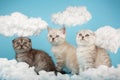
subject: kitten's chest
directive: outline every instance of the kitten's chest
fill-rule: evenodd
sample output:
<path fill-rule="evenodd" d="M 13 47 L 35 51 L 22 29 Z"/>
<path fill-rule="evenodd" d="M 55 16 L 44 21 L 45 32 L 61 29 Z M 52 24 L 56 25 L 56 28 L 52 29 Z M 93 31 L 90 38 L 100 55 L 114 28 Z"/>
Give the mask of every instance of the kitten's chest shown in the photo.
<path fill-rule="evenodd" d="M 65 47 L 59 46 L 53 46 L 52 48 L 52 52 L 56 55 L 54 56 L 60 56 L 64 53 L 65 49 Z"/>
<path fill-rule="evenodd" d="M 90 49 L 89 48 L 79 47 L 77 48 L 77 52 L 81 54 L 82 53 L 83 54 L 87 54 L 89 50 L 90 52 Z"/>
<path fill-rule="evenodd" d="M 24 57 L 21 57 L 17 58 L 17 61 L 20 62 L 30 62 L 32 61 L 28 58 Z"/>
<path fill-rule="evenodd" d="M 85 59 L 89 56 L 91 56 L 91 54 L 90 54 L 92 50 L 90 48 L 86 48 L 78 47 L 77 50 L 77 57 L 80 59 Z"/>
<path fill-rule="evenodd" d="M 32 63 L 33 62 L 30 56 L 25 55 L 21 54 L 18 54 L 17 56 L 16 54 L 16 58 L 18 62 L 23 62 Z"/>
<path fill-rule="evenodd" d="M 20 62 L 27 62 L 29 59 L 26 57 L 25 56 L 21 57 L 17 56 L 19 57 L 16 57 L 17 61 Z"/>
<path fill-rule="evenodd" d="M 78 61 L 79 64 L 82 65 L 86 64 L 86 62 L 89 56 L 90 56 L 88 51 L 85 51 L 88 49 L 82 48 L 77 48 L 77 53 L 76 53 Z"/>

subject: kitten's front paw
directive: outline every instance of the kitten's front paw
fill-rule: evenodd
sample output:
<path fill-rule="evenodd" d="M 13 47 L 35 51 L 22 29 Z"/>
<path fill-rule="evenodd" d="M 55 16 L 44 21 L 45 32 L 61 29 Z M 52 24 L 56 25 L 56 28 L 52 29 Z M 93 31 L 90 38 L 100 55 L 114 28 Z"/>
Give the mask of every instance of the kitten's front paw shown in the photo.
<path fill-rule="evenodd" d="M 72 71 L 71 74 L 74 75 L 79 75 L 79 72 L 76 72 Z"/>
<path fill-rule="evenodd" d="M 87 70 L 94 67 L 91 66 L 86 66 L 85 65 L 84 70 Z"/>
<path fill-rule="evenodd" d="M 81 73 L 85 70 L 82 68 L 81 68 L 79 69 L 79 73 Z"/>

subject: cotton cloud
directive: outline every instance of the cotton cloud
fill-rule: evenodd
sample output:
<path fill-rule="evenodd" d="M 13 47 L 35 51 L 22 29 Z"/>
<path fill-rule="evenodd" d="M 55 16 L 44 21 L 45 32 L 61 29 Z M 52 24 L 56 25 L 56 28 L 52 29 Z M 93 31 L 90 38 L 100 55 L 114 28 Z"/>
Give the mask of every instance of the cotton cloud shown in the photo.
<path fill-rule="evenodd" d="M 8 60 L 4 58 L 0 58 L 0 80 L 120 80 L 120 65 L 116 68 L 113 67 L 109 68 L 105 66 L 100 66 L 99 68 L 95 69 L 90 69 L 84 72 L 83 72 L 79 75 L 71 75 L 65 74 L 63 75 L 59 73 L 58 73 L 57 77 L 54 73 L 55 72 L 51 72 L 41 71 L 38 73 L 41 75 L 36 75 L 36 73 L 34 71 L 34 67 L 30 67 L 29 69 L 29 67 L 26 63 L 22 62 L 17 63 L 17 61 L 15 60 Z"/>
<path fill-rule="evenodd" d="M 11 36 L 15 35 L 20 36 L 30 36 L 37 35 L 44 29 L 46 29 L 48 24 L 43 20 L 40 18 L 34 18 L 30 17 L 30 18 L 23 14 L 18 12 L 15 12 L 10 15 L 0 16 L 0 34 L 4 35 L 5 36 Z"/>
<path fill-rule="evenodd" d="M 89 21 L 92 17 L 89 11 L 87 11 L 87 8 L 83 6 L 84 7 L 70 7 L 66 8 L 66 10 L 62 12 L 58 12 L 58 13 L 52 15 L 52 21 L 56 24 L 63 26 L 63 25 L 66 26 L 72 26 L 81 25 Z"/>
<path fill-rule="evenodd" d="M 116 53 L 118 49 L 120 46 L 120 29 L 115 29 L 110 26 L 105 26 L 100 28 L 95 31 L 96 37 L 96 45 L 103 48 L 111 51 L 112 52 Z"/>

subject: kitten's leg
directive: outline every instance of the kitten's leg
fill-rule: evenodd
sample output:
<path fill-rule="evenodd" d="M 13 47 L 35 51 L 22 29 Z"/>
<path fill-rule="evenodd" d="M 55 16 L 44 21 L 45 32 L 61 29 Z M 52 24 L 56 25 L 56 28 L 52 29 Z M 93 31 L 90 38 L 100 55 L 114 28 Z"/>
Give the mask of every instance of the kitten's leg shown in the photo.
<path fill-rule="evenodd" d="M 78 70 L 74 68 L 73 70 L 72 68 L 71 74 L 74 75 L 74 74 L 78 75 L 79 74 L 79 70 Z"/>
<path fill-rule="evenodd" d="M 94 60 L 95 61 L 94 59 L 89 59 L 86 63 L 84 67 L 84 70 L 86 70 L 90 68 L 94 68 L 94 62 L 95 64 Z"/>
<path fill-rule="evenodd" d="M 56 67 L 57 71 L 61 71 L 64 65 L 64 60 L 61 58 L 57 58 L 57 60 Z"/>
<path fill-rule="evenodd" d="M 48 67 L 45 62 L 39 61 L 38 63 L 34 64 L 35 68 L 36 69 L 34 69 L 37 74 L 39 74 L 39 71 L 43 70 L 48 71 Z"/>
<path fill-rule="evenodd" d="M 82 73 L 84 71 L 84 67 L 83 66 L 79 66 L 79 73 Z"/>

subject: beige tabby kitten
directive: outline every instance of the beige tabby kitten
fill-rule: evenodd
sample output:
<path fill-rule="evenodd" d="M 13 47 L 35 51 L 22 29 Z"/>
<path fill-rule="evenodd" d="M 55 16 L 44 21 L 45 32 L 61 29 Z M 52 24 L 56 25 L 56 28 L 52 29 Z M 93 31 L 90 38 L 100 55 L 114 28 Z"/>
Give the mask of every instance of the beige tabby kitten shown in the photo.
<path fill-rule="evenodd" d="M 68 43 L 67 43 L 65 39 L 66 39 L 66 32 L 65 28 L 58 29 L 48 28 L 48 39 L 49 41 L 52 45 L 52 51 L 54 54 L 56 58 L 57 64 L 56 64 L 58 72 L 59 71 L 61 71 L 62 70 L 64 66 L 68 68 L 71 72 L 72 74 L 76 74 L 79 73 L 79 68 L 76 55 L 76 48 L 71 45 Z"/>
<path fill-rule="evenodd" d="M 89 68 L 97 67 L 101 65 L 111 66 L 110 58 L 109 57 L 106 51 L 102 48 L 97 47 L 95 44 L 95 39 L 96 39 L 95 35 L 92 31 L 88 30 L 82 30 L 79 32 L 78 33 L 76 37 L 76 41 L 78 46 L 77 49 L 77 54 L 78 62 L 80 66 L 80 71 L 83 71 Z"/>
<path fill-rule="evenodd" d="M 36 74 L 37 72 L 37 75 L 40 70 L 51 71 L 56 71 L 55 66 L 50 56 L 45 52 L 41 50 L 38 50 L 32 49 L 32 44 L 30 39 L 26 37 L 20 37 L 13 40 L 13 46 L 16 53 L 16 60 L 19 62 L 27 62 L 25 63 L 29 64 L 30 67 L 34 66 L 35 68 Z"/>

